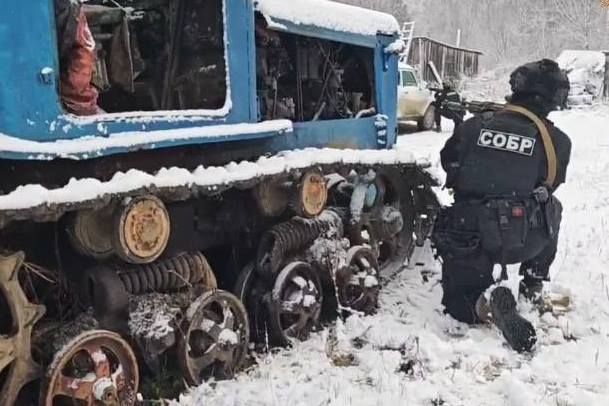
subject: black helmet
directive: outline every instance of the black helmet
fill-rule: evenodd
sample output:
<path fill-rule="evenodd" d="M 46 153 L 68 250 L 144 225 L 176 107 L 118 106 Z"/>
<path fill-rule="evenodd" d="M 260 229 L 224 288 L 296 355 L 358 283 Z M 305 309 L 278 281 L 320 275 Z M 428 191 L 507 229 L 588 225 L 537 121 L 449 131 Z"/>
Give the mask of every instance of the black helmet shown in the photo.
<path fill-rule="evenodd" d="M 510 84 L 513 94 L 512 98 L 516 98 L 530 96 L 537 96 L 541 97 L 543 103 L 551 110 L 564 106 L 566 102 L 570 88 L 569 80 L 565 71 L 561 70 L 557 63 L 549 59 L 542 59 L 542 60 L 525 64 L 517 68 L 510 76 Z"/>

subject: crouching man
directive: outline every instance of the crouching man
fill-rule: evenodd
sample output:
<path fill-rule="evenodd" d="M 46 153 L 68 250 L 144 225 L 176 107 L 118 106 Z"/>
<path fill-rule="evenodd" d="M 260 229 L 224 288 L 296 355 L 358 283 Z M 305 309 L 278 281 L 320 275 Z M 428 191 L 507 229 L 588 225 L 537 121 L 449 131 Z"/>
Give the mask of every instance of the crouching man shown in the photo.
<path fill-rule="evenodd" d="M 546 59 L 521 66 L 512 73 L 510 80 L 512 95 L 507 98 L 509 103 L 503 110 L 485 112 L 469 119 L 457 127 L 441 152 L 442 165 L 447 174 L 446 186 L 454 190 L 454 205 L 442 210 L 436 223 L 432 240 L 443 263 L 442 275 L 443 303 L 446 312 L 459 321 L 467 323 L 494 322 L 513 349 L 520 352 L 531 351 L 536 341 L 536 334 L 532 324 L 517 313 L 515 299 L 510 290 L 504 287 L 489 288 L 497 282 L 493 274 L 494 264 L 502 264 L 502 278 L 506 277 L 506 265 L 520 263 L 521 280 L 520 295 L 533 300 L 540 297 L 543 281 L 549 280 L 549 270 L 556 254 L 562 206 L 553 193 L 565 180 L 571 149 L 570 138 L 547 119 L 548 114 L 564 104 L 569 90 L 568 78 L 553 61 Z"/>

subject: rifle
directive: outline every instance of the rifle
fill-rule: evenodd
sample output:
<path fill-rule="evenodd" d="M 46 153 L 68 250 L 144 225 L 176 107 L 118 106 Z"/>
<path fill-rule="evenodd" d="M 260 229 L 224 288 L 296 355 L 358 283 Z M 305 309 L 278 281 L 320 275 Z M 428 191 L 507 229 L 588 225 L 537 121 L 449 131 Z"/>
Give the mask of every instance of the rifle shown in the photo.
<path fill-rule="evenodd" d="M 505 106 L 505 104 L 485 101 L 468 101 L 464 100 L 460 102 L 445 101 L 444 105 L 447 109 L 459 112 L 463 112 L 468 111 L 474 115 L 482 113 L 486 111 L 497 111 L 502 110 Z"/>

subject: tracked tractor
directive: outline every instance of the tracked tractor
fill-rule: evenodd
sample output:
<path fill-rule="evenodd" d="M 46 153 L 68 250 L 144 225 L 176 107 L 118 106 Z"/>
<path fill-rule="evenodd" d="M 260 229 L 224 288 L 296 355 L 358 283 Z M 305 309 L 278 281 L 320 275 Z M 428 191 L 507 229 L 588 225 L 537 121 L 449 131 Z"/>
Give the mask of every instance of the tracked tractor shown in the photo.
<path fill-rule="evenodd" d="M 140 400 L 176 396 L 184 382 L 194 386 L 210 378 L 229 378 L 247 363 L 250 353 L 303 340 L 336 317 L 374 313 L 383 281 L 406 266 L 414 250 L 426 239 L 437 203 L 432 189 L 437 183 L 410 151 L 395 148 L 397 134 L 396 107 L 400 44 L 398 24 L 392 16 L 323 0 L 113 0 L 67 1 L 77 14 L 62 14 L 58 0 L 4 0 L 0 22 L 0 405 L 134 405 Z M 95 98 L 71 90 L 76 82 L 85 85 Z M 75 108 L 74 100 L 89 103 L 87 110 Z"/>

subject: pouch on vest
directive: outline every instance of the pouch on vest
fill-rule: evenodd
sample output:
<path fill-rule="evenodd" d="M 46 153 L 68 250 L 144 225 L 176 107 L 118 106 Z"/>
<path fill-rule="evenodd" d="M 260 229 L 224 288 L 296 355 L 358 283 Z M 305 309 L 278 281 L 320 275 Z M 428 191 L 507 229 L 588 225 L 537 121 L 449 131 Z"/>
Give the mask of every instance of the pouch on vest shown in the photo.
<path fill-rule="evenodd" d="M 463 212 L 459 205 L 442 209 L 437 216 L 433 231 L 431 238 L 432 243 L 437 250 L 439 255 L 444 258 L 465 257 L 473 254 L 480 250 L 480 242 L 479 233 L 468 224 L 464 223 L 468 216 L 462 216 Z"/>
<path fill-rule="evenodd" d="M 523 202 L 514 201 L 499 199 L 501 200 L 490 200 L 481 207 L 478 218 L 481 244 L 483 249 L 491 254 L 498 255 L 502 253 L 507 253 L 514 254 L 524 249 L 529 226 L 528 221 L 528 209 Z"/>
<path fill-rule="evenodd" d="M 562 210 L 563 210 L 561 202 L 554 196 L 552 195 L 548 201 L 543 205 L 543 212 L 545 216 L 546 229 L 550 238 L 553 238 L 557 235 L 560 224 L 562 217 Z"/>

